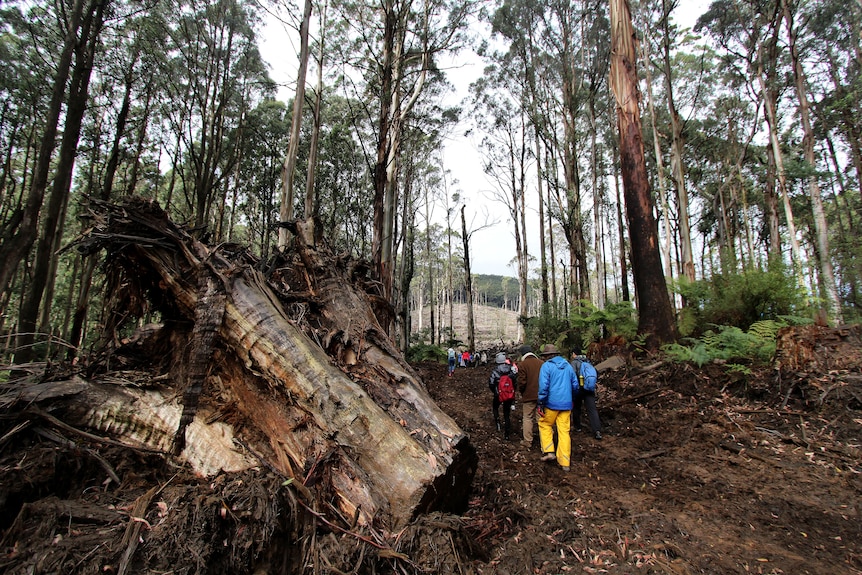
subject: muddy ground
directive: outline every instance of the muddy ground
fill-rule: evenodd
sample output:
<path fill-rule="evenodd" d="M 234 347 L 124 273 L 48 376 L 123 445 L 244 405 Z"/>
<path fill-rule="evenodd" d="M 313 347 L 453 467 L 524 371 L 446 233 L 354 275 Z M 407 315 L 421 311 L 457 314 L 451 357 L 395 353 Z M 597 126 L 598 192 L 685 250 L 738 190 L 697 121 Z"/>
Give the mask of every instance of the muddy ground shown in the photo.
<path fill-rule="evenodd" d="M 539 446 L 524 447 L 517 433 L 507 442 L 494 426 L 487 380 L 490 368 L 459 368 L 451 379 L 440 366 L 424 365 L 421 371 L 434 398 L 471 436 L 481 458 L 474 496 L 464 518 L 467 529 L 488 553 L 474 564 L 477 573 L 722 574 L 862 574 L 862 497 L 862 450 L 862 406 L 859 377 L 840 371 L 780 380 L 778 370 L 757 367 L 747 374 L 718 364 L 702 367 L 666 363 L 645 373 L 630 366 L 601 376 L 598 404 L 604 427 L 602 441 L 592 438 L 585 419 L 583 433 L 573 433 L 572 471 L 564 474 L 555 463 L 541 463 Z"/>
<path fill-rule="evenodd" d="M 517 430 L 507 442 L 493 425 L 487 367 L 459 368 L 451 379 L 442 364 L 415 365 L 434 399 L 470 436 L 479 461 L 468 509 L 461 515 L 428 514 L 398 534 L 360 530 L 329 512 L 327 521 L 314 519 L 288 482 L 266 467 L 201 479 L 161 455 L 131 450 L 63 426 L 61 411 L 0 398 L 0 573 L 21 574 L 246 574 L 439 574 L 482 575 L 591 573 L 626 574 L 862 574 L 862 346 L 858 329 L 831 333 L 829 345 L 818 330 L 788 334 L 782 357 L 768 367 L 676 364 L 653 357 L 626 357 L 626 366 L 601 374 L 598 401 L 604 436 L 599 442 L 586 431 L 573 434 L 572 470 L 565 475 L 555 464 L 541 463 L 538 446 L 522 446 Z M 153 373 L 140 371 L 104 374 L 122 384 L 153 385 Z"/>

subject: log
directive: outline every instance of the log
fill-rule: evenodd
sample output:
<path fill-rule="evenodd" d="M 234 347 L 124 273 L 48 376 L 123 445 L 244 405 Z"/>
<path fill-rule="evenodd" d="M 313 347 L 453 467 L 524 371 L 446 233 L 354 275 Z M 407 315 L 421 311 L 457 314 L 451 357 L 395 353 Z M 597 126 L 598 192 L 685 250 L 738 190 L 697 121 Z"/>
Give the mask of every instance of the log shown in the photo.
<path fill-rule="evenodd" d="M 112 401 L 88 399 L 89 409 L 67 409 L 75 421 L 103 431 L 149 429 L 134 439 L 170 452 L 174 448 L 203 475 L 262 463 L 314 490 L 323 510 L 333 498 L 342 514 L 368 524 L 400 527 L 421 511 L 463 511 L 476 465 L 476 455 L 467 435 L 431 400 L 423 384 L 379 326 L 370 297 L 357 289 L 345 266 L 335 264 L 328 252 L 300 233 L 294 250 L 309 285 L 304 321 L 292 320 L 284 304 L 293 294 L 284 292 L 286 281 L 275 287 L 253 264 L 253 258 L 241 250 L 207 246 L 170 221 L 157 205 L 139 201 L 122 206 L 95 204 L 92 230 L 75 244 L 85 253 L 107 249 L 106 263 L 116 285 L 146 296 L 174 331 L 184 323 L 214 322 L 216 333 L 206 327 L 168 335 L 178 342 L 191 337 L 183 358 L 191 358 L 189 369 L 177 377 L 172 396 L 158 390 L 111 390 L 106 386 L 94 386 L 86 393 L 110 394 Z M 222 291 L 209 315 L 198 304 L 201 297 L 213 298 L 213 285 Z M 142 412 L 158 412 L 163 424 L 141 423 Z M 224 450 L 234 455 L 221 454 L 214 461 L 206 456 Z M 211 439 L 203 442 L 191 429 Z M 219 390 L 209 398 L 207 388 Z"/>

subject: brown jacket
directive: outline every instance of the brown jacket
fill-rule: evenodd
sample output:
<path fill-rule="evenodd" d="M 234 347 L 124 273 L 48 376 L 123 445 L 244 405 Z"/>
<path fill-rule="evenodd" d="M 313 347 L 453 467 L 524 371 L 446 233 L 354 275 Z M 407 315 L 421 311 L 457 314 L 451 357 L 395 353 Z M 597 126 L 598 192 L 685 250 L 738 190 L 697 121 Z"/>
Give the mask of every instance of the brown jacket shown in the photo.
<path fill-rule="evenodd" d="M 521 401 L 531 402 L 537 402 L 539 374 L 543 361 L 533 353 L 529 352 L 523 356 L 521 360 L 518 364 L 518 386 L 521 397 Z"/>

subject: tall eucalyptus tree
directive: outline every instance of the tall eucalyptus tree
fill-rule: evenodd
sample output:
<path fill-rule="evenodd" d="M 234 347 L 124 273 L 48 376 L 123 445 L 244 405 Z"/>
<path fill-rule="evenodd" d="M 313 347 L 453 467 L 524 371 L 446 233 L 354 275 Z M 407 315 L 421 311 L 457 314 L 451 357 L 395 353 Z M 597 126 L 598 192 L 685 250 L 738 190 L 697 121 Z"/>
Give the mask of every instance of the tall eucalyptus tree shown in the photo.
<path fill-rule="evenodd" d="M 40 307 L 47 287 L 58 240 L 62 235 L 64 215 L 72 182 L 72 174 L 79 141 L 81 128 L 88 101 L 90 80 L 100 37 L 106 17 L 110 14 L 111 4 L 94 0 L 88 4 L 81 17 L 79 36 L 73 48 L 74 60 L 71 72 L 61 144 L 47 205 L 42 206 L 42 229 L 37 241 L 30 286 L 23 295 L 19 313 L 17 347 L 15 359 L 19 363 L 28 363 L 33 356 L 33 344 L 35 340 Z"/>
<path fill-rule="evenodd" d="M 631 242 L 633 271 L 637 290 L 639 318 L 638 332 L 646 336 L 649 346 L 654 347 L 663 342 L 673 341 L 676 334 L 669 297 L 658 251 L 657 231 L 653 214 L 651 193 L 646 169 L 638 103 L 639 97 L 637 86 L 637 57 L 630 9 L 627 0 L 610 0 L 610 14 L 612 49 L 611 54 L 610 81 L 616 100 L 620 136 L 621 166 Z"/>
<path fill-rule="evenodd" d="M 55 14 L 55 21 L 60 29 L 55 48 L 58 54 L 54 70 L 48 107 L 41 121 L 43 128 L 39 138 L 38 151 L 30 186 L 22 208 L 13 213 L 4 223 L 1 235 L 3 239 L 0 249 L 0 259 L 4 264 L 0 269 L 0 293 L 5 293 L 13 276 L 22 260 L 26 257 L 36 240 L 40 213 L 48 184 L 60 120 L 66 95 L 67 82 L 71 74 L 76 48 L 80 42 L 81 28 L 95 16 L 97 1 L 75 0 L 71 6 L 63 6 L 63 11 Z M 41 6 L 32 7 L 37 12 L 41 12 Z"/>
<path fill-rule="evenodd" d="M 425 96 L 429 84 L 441 78 L 437 60 L 444 55 L 458 50 L 463 45 L 463 36 L 476 0 L 384 0 L 380 2 L 344 2 L 332 7 L 340 10 L 342 17 L 352 24 L 352 53 L 344 57 L 354 68 L 364 73 L 367 90 L 377 102 L 374 154 L 371 160 L 374 196 L 373 203 L 374 214 L 371 258 L 387 298 L 392 295 L 395 260 L 394 248 L 399 158 L 402 152 L 404 131 L 418 101 Z"/>
<path fill-rule="evenodd" d="M 169 92 L 174 107 L 172 125 L 175 135 L 182 143 L 184 162 L 181 173 L 185 204 L 181 208 L 185 217 L 191 217 L 196 227 L 201 228 L 214 224 L 213 207 L 219 196 L 217 192 L 225 183 L 237 160 L 238 145 L 235 136 L 248 110 L 260 96 L 259 92 L 248 98 L 243 89 L 248 81 L 259 90 L 273 89 L 256 44 L 256 37 L 252 24 L 253 14 L 250 5 L 231 0 L 207 0 L 179 14 L 171 32 L 171 69 Z"/>
<path fill-rule="evenodd" d="M 838 295 L 829 244 L 829 238 L 821 191 L 816 172 L 817 162 L 815 155 L 815 136 L 812 125 L 806 73 L 803 67 L 797 40 L 798 32 L 794 21 L 800 3 L 789 0 L 779 0 L 787 29 L 788 45 L 795 84 L 802 130 L 802 145 L 805 161 L 813 173 L 808 177 L 810 197 L 816 233 L 816 244 L 820 266 L 820 279 L 829 316 L 839 323 L 843 323 L 841 304 Z"/>

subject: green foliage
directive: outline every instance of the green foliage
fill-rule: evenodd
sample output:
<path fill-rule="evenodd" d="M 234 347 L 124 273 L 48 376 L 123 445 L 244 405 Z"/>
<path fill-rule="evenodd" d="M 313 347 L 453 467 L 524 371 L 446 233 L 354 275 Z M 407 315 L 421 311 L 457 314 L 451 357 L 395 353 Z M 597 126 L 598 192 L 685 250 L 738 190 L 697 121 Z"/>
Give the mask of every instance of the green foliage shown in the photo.
<path fill-rule="evenodd" d="M 625 301 L 608 305 L 603 309 L 599 309 L 589 301 L 581 300 L 571 313 L 569 320 L 571 327 L 571 333 L 568 339 L 570 344 L 569 349 L 576 350 L 584 350 L 590 343 L 610 337 L 621 336 L 630 341 L 635 335 L 637 331 L 637 321 L 634 309 L 631 302 Z"/>
<path fill-rule="evenodd" d="M 549 306 L 543 306 L 539 316 L 527 318 L 521 318 L 521 322 L 524 326 L 525 342 L 534 342 L 534 350 L 538 350 L 543 343 L 555 342 L 560 333 L 568 332 L 568 322 L 555 316 Z"/>
<path fill-rule="evenodd" d="M 421 343 L 411 346 L 408 350 L 406 356 L 407 361 L 412 363 L 415 362 L 429 361 L 446 362 L 447 358 L 446 350 L 438 346 Z"/>
<path fill-rule="evenodd" d="M 538 317 L 522 319 L 525 330 L 525 342 L 535 342 L 539 345 L 546 343 L 554 343 L 562 352 L 573 351 L 583 352 L 590 343 L 610 337 L 621 336 L 630 342 L 636 337 L 637 325 L 636 313 L 630 301 L 610 304 L 605 309 L 599 309 L 589 301 L 582 299 L 566 319 L 557 318 L 550 307 L 543 309 Z"/>
<path fill-rule="evenodd" d="M 678 362 L 690 362 L 700 366 L 715 360 L 728 361 L 727 370 L 736 372 L 750 373 L 745 364 L 770 362 L 774 355 L 776 337 L 779 330 L 783 327 L 809 321 L 802 318 L 790 316 L 778 317 L 780 318 L 754 322 L 746 332 L 735 326 L 717 326 L 715 330 L 707 330 L 699 339 L 685 338 L 691 344 L 687 345 L 676 343 L 665 346 L 663 350 L 671 360 Z"/>
<path fill-rule="evenodd" d="M 804 295 L 797 287 L 791 273 L 787 274 L 783 267 L 767 271 L 753 270 L 737 274 L 718 274 L 709 279 L 695 282 L 678 282 L 674 287 L 686 300 L 686 307 L 681 314 L 680 332 L 685 335 L 698 335 L 699 326 L 714 325 L 735 326 L 743 330 L 763 320 L 777 320 L 783 316 L 794 315 L 806 308 Z"/>

